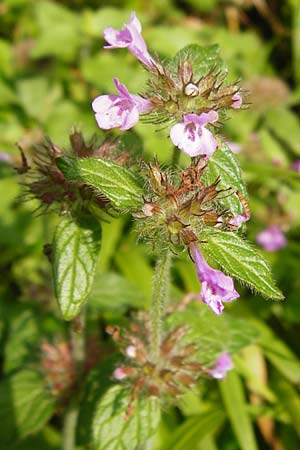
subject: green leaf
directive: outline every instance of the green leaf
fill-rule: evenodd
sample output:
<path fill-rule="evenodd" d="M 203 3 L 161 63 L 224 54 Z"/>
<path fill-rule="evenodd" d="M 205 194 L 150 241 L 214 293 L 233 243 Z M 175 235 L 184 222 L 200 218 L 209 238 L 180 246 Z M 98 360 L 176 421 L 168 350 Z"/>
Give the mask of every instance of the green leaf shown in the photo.
<path fill-rule="evenodd" d="M 289 416 L 297 434 L 300 436 L 300 398 L 296 388 L 278 374 L 276 371 L 271 382 L 271 386 L 280 401 L 280 405 L 284 408 Z"/>
<path fill-rule="evenodd" d="M 92 429 L 92 424 L 98 402 L 98 400 L 113 383 L 114 385 L 114 381 L 111 375 L 119 361 L 119 355 L 114 355 L 107 358 L 96 366 L 89 372 L 80 401 L 79 408 L 79 414 L 76 431 L 76 441 L 78 445 L 86 445 L 90 444 Z"/>
<path fill-rule="evenodd" d="M 299 119 L 296 114 L 289 110 L 282 107 L 280 108 L 274 108 L 266 112 L 265 118 L 267 125 L 274 134 L 277 137 L 286 144 L 298 155 L 300 154 L 299 148 L 300 134 L 300 126 Z"/>
<path fill-rule="evenodd" d="M 24 80 L 20 80 L 17 85 L 18 97 L 21 105 L 28 116 L 41 122 L 44 123 L 54 109 L 55 111 L 55 105 L 62 95 L 62 90 L 60 84 L 50 85 L 46 78 L 40 77 L 34 77 Z"/>
<path fill-rule="evenodd" d="M 92 186 L 97 189 L 108 198 L 116 207 L 123 208 L 129 208 L 136 207 L 141 204 L 143 192 L 132 172 L 124 167 L 117 164 L 115 162 L 98 158 L 85 158 L 79 159 L 68 157 L 56 158 L 56 163 L 67 179 L 74 180 L 80 180 Z"/>
<path fill-rule="evenodd" d="M 160 450 L 179 450 L 196 449 L 201 442 L 207 435 L 211 435 L 218 430 L 224 420 L 225 416 L 222 410 L 217 410 L 209 410 L 199 415 L 195 415 L 189 418 L 181 425 L 176 429 L 171 438 Z"/>
<path fill-rule="evenodd" d="M 41 429 L 49 419 L 54 411 L 54 407 L 52 399 L 48 393 L 42 377 L 40 374 L 32 370 L 22 370 L 2 380 L 0 384 L 0 440 L 1 448 L 6 448 L 24 437 Z"/>
<path fill-rule="evenodd" d="M 117 385 L 109 389 L 101 399 L 98 405 L 93 424 L 93 437 L 95 450 L 113 450 L 136 449 L 141 448 L 152 435 L 156 432 L 160 419 L 160 412 L 158 399 L 154 398 L 137 399 L 134 403 L 134 409 L 130 417 L 126 418 L 126 413 L 130 400 L 130 393 L 121 386 Z"/>
<path fill-rule="evenodd" d="M 47 56 L 54 56 L 64 61 L 70 62 L 75 58 L 76 52 L 79 48 L 81 44 L 80 27 L 80 17 L 65 7 L 56 3 L 48 1 L 42 1 L 35 5 L 35 11 L 37 24 L 39 31 L 39 35 L 31 54 L 35 58 L 39 58 Z"/>
<path fill-rule="evenodd" d="M 219 382 L 219 385 L 223 400 L 232 426 L 240 446 L 241 450 L 257 450 L 257 447 L 251 421 L 247 412 L 247 405 L 243 385 L 236 371 L 230 371 L 227 375 L 226 379 Z"/>
<path fill-rule="evenodd" d="M 279 289 L 275 286 L 269 266 L 261 254 L 248 243 L 236 234 L 232 232 L 215 231 L 211 232 L 207 230 L 201 233 L 201 239 L 206 242 L 201 245 L 203 252 L 214 260 L 230 275 L 238 279 L 267 298 L 276 299 L 284 299 L 283 295 Z"/>
<path fill-rule="evenodd" d="M 41 335 L 39 328 L 39 320 L 34 310 L 30 309 L 27 304 L 27 309 L 22 311 L 18 310 L 18 314 L 10 319 L 9 328 L 9 335 L 8 335 L 5 347 L 4 371 L 7 373 L 17 368 L 21 368 L 30 359 L 32 359 L 32 354 Z"/>
<path fill-rule="evenodd" d="M 145 299 L 141 292 L 131 283 L 124 277 L 119 274 L 112 272 L 104 272 L 106 273 L 99 274 L 96 279 L 89 300 L 89 306 L 95 310 L 100 312 L 109 311 L 126 311 L 129 305 L 137 308 L 144 307 Z"/>
<path fill-rule="evenodd" d="M 168 62 L 167 66 L 171 72 L 176 72 L 179 61 L 183 60 L 188 59 L 192 62 L 193 66 L 194 78 L 198 79 L 202 76 L 206 75 L 210 70 L 213 66 L 217 70 L 222 68 L 223 62 L 219 54 L 220 49 L 218 45 L 204 46 L 200 46 L 196 44 L 192 44 L 185 47 L 179 51 L 173 59 Z"/>
<path fill-rule="evenodd" d="M 212 184 L 220 176 L 220 182 L 218 187 L 222 189 L 232 188 L 237 191 L 239 191 L 242 195 L 247 196 L 247 192 L 243 181 L 239 165 L 233 154 L 225 144 L 221 144 L 223 145 L 209 158 L 207 167 L 202 178 L 206 184 Z M 227 208 L 235 215 L 243 213 L 243 208 L 237 195 L 234 193 L 221 201 L 225 208 Z"/>
<path fill-rule="evenodd" d="M 255 321 L 254 323 L 258 330 L 260 334 L 260 344 L 262 348 L 265 355 L 270 362 L 284 377 L 292 383 L 299 384 L 300 382 L 300 362 L 297 357 L 284 341 L 277 337 L 269 327 L 261 321 Z"/>
<path fill-rule="evenodd" d="M 199 349 L 194 357 L 201 363 L 208 365 L 213 364 L 222 352 L 234 353 L 252 343 L 256 340 L 258 333 L 254 326 L 242 319 L 238 319 L 233 317 L 228 314 L 223 314 L 220 316 L 215 316 L 206 305 L 198 302 L 194 302 L 189 304 L 185 310 L 171 314 L 167 319 L 167 329 L 173 329 L 179 326 L 184 326 L 188 327 L 186 334 L 182 339 L 182 344 L 197 343 Z"/>
<path fill-rule="evenodd" d="M 84 221 L 76 222 L 70 218 L 63 218 L 56 228 L 53 241 L 53 247 L 52 266 L 55 292 L 63 316 L 65 320 L 70 320 L 78 314 L 83 303 L 90 292 L 94 277 L 97 259 L 100 250 L 101 234 L 101 228 L 97 220 L 90 217 Z"/>

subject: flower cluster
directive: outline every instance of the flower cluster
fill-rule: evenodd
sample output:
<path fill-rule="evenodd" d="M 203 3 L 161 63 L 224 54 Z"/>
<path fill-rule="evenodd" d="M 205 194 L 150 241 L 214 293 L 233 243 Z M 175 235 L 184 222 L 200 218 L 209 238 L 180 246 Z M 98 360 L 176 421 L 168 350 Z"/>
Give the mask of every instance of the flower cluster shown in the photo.
<path fill-rule="evenodd" d="M 226 73 L 214 67 L 205 75 L 199 75 L 193 65 L 192 59 L 188 54 L 177 61 L 177 71 L 167 64 L 163 64 L 151 56 L 141 33 L 143 27 L 133 11 L 129 21 L 122 30 L 116 30 L 110 27 L 104 30 L 104 38 L 109 45 L 103 47 L 108 49 L 127 48 L 144 66 L 149 73 L 148 88 L 143 95 L 130 94 L 125 86 L 116 79 L 114 81 L 118 94 L 110 95 L 101 95 L 94 99 L 92 105 L 98 125 L 103 129 L 118 128 L 122 130 L 126 130 L 132 127 L 138 122 L 140 115 L 147 116 L 148 121 L 154 123 L 173 122 L 177 123 L 170 129 L 170 137 L 175 146 L 192 157 L 202 155 L 211 156 L 218 146 L 217 142 L 209 128 L 219 120 L 219 112 L 227 108 L 239 109 L 242 105 L 242 98 L 237 85 L 224 85 Z"/>
<path fill-rule="evenodd" d="M 145 178 L 149 194 L 144 199 L 144 203 L 141 209 L 136 211 L 134 215 L 137 220 L 137 228 L 140 236 L 158 246 L 164 245 L 169 242 L 171 246 L 185 246 L 197 241 L 204 227 L 214 227 L 224 230 L 233 231 L 239 228 L 243 221 L 248 220 L 248 212 L 234 217 L 228 210 L 222 207 L 221 200 L 224 195 L 237 195 L 233 190 L 225 190 L 218 187 L 220 182 L 219 177 L 211 185 L 206 185 L 202 179 L 207 166 L 206 157 L 192 159 L 189 167 L 177 173 L 169 173 L 161 169 L 156 161 L 146 164 Z M 238 192 L 238 196 L 242 199 L 242 197 Z"/>
<path fill-rule="evenodd" d="M 212 368 L 201 364 L 193 358 L 197 351 L 197 346 L 193 344 L 182 344 L 183 339 L 186 332 L 186 327 L 178 327 L 169 332 L 160 345 L 160 351 L 158 359 L 154 361 L 151 357 L 151 351 L 150 347 L 151 337 L 146 317 L 142 317 L 142 322 L 135 321 L 131 322 L 129 330 L 121 331 L 118 327 L 114 326 L 107 327 L 107 331 L 118 345 L 124 357 L 124 364 L 118 365 L 114 371 L 113 376 L 118 381 L 130 382 L 131 390 L 131 397 L 127 411 L 127 415 L 131 414 L 133 407 L 133 403 L 141 391 L 148 395 L 159 397 L 166 395 L 177 397 L 183 393 L 186 389 L 195 385 L 198 379 L 201 374 L 210 376 L 216 379 L 221 379 L 225 378 L 227 371 L 231 370 L 233 366 L 230 355 L 226 353 L 221 354 Z"/>
<path fill-rule="evenodd" d="M 129 153 L 124 150 L 117 139 L 111 140 L 106 140 L 99 145 L 94 138 L 87 144 L 80 132 L 75 131 L 70 134 L 70 140 L 71 148 L 67 153 L 48 139 L 44 143 L 37 146 L 33 160 L 29 165 L 25 156 L 22 151 L 23 166 L 17 170 L 21 173 L 25 173 L 25 180 L 23 184 L 26 186 L 25 197 L 34 198 L 38 199 L 40 203 L 39 208 L 49 209 L 58 208 L 60 212 L 69 211 L 88 208 L 90 204 L 94 204 L 99 208 L 106 208 L 110 201 L 102 195 L 100 196 L 88 185 L 81 182 L 69 181 L 59 169 L 56 163 L 56 159 L 62 156 L 68 155 L 76 157 L 93 157 L 113 160 L 122 165 L 127 165 L 129 161 Z"/>

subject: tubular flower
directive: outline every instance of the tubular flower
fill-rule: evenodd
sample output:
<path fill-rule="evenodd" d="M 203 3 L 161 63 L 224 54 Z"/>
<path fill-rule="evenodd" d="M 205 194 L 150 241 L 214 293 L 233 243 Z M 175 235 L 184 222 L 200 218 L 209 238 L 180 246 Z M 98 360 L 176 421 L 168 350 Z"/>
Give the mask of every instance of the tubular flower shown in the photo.
<path fill-rule="evenodd" d="M 256 238 L 257 243 L 261 245 L 266 251 L 271 252 L 275 251 L 286 246 L 287 245 L 287 241 L 285 236 L 282 232 L 279 226 L 275 225 L 272 225 L 258 234 Z"/>
<path fill-rule="evenodd" d="M 175 125 L 171 128 L 170 137 L 174 145 L 175 145 L 191 157 L 202 155 L 211 156 L 217 148 L 218 144 L 210 131 L 204 126 L 210 123 L 218 121 L 218 113 L 214 111 L 211 111 L 207 113 L 202 113 L 199 115 L 193 113 L 184 115 L 183 122 Z"/>
<path fill-rule="evenodd" d="M 119 95 L 102 95 L 95 98 L 92 103 L 92 107 L 95 113 L 95 117 L 99 127 L 105 130 L 115 128 L 120 128 L 120 130 L 127 130 L 133 127 L 139 121 L 139 114 L 150 109 L 151 109 L 151 102 L 137 95 L 130 94 L 125 85 L 121 84 L 117 78 L 114 78 L 113 80 Z"/>
<path fill-rule="evenodd" d="M 127 48 L 133 54 L 145 65 L 150 69 L 155 65 L 155 62 L 149 53 L 145 42 L 141 34 L 142 29 L 141 24 L 134 12 L 132 12 L 129 21 L 124 26 L 123 30 L 116 30 L 111 27 L 105 29 L 103 33 L 105 40 L 110 44 L 103 47 L 107 49 L 122 48 Z"/>
<path fill-rule="evenodd" d="M 218 379 L 224 379 L 226 376 L 227 372 L 233 369 L 233 363 L 231 357 L 228 353 L 222 353 L 216 361 L 214 369 L 209 370 L 208 372 L 213 378 Z"/>
<path fill-rule="evenodd" d="M 232 277 L 226 275 L 220 271 L 212 268 L 207 264 L 199 248 L 195 242 L 190 244 L 191 252 L 195 262 L 198 279 L 201 283 L 201 289 L 200 296 L 203 303 L 207 304 L 216 315 L 220 315 L 224 308 L 222 302 L 228 302 L 234 300 L 240 296 L 234 288 Z"/>

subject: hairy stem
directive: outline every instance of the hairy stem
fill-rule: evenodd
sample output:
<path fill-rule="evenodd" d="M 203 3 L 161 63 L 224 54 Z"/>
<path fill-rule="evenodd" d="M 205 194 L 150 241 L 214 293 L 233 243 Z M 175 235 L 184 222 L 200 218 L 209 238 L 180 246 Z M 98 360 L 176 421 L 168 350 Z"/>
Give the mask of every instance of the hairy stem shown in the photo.
<path fill-rule="evenodd" d="M 153 286 L 151 304 L 151 350 L 152 358 L 155 363 L 158 360 L 160 352 L 160 348 L 162 337 L 162 318 L 165 305 L 169 296 L 170 279 L 171 254 L 169 249 L 163 250 L 156 263 L 156 264 L 153 282 Z"/>

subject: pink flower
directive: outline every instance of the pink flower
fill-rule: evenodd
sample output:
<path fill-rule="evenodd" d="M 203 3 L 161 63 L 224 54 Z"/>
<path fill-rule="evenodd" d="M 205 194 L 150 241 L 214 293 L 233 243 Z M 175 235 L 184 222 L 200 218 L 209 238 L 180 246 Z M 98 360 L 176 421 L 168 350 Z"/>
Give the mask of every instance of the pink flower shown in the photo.
<path fill-rule="evenodd" d="M 291 165 L 291 169 L 294 170 L 298 172 L 300 172 L 300 160 L 298 160 L 294 161 Z"/>
<path fill-rule="evenodd" d="M 261 245 L 266 251 L 271 252 L 275 251 L 286 246 L 287 245 L 287 241 L 285 236 L 282 232 L 279 226 L 275 225 L 272 225 L 258 234 L 256 238 L 257 243 Z"/>
<path fill-rule="evenodd" d="M 242 223 L 249 220 L 249 215 L 245 213 L 241 214 L 240 214 L 232 218 L 229 222 L 229 224 L 234 226 L 238 228 L 242 225 Z"/>
<path fill-rule="evenodd" d="M 222 353 L 217 360 L 215 364 L 215 368 L 207 372 L 214 378 L 217 379 L 224 379 L 226 376 L 227 372 L 233 369 L 233 363 L 231 357 L 228 353 Z"/>
<path fill-rule="evenodd" d="M 138 122 L 140 113 L 145 111 L 151 109 L 151 102 L 137 95 L 130 94 L 125 86 L 119 82 L 117 78 L 112 79 L 120 95 L 102 95 L 95 98 L 92 103 L 92 107 L 95 113 L 95 117 L 99 127 L 105 130 L 115 128 L 120 128 L 120 130 L 127 130 L 133 127 Z"/>
<path fill-rule="evenodd" d="M 211 268 L 206 262 L 197 244 L 192 243 L 190 247 L 195 263 L 198 278 L 201 283 L 201 289 L 200 296 L 203 303 L 207 304 L 216 315 L 220 315 L 224 308 L 222 302 L 228 302 L 234 300 L 240 296 L 234 288 L 234 284 L 231 277 L 218 270 Z"/>
<path fill-rule="evenodd" d="M 199 115 L 195 114 L 186 114 L 183 118 L 183 123 L 179 123 L 173 126 L 170 131 L 170 138 L 174 144 L 191 157 L 202 155 L 211 156 L 218 146 L 217 142 L 210 131 L 204 127 L 209 123 L 216 122 L 218 119 L 218 113 L 214 111 L 211 111 L 207 113 L 203 113 Z"/>
<path fill-rule="evenodd" d="M 105 39 L 109 45 L 103 47 L 109 49 L 120 48 L 127 48 L 132 53 L 144 64 L 151 69 L 155 62 L 148 52 L 146 44 L 141 34 L 142 29 L 141 24 L 134 12 L 132 12 L 128 23 L 123 26 L 125 27 L 121 30 L 116 30 L 111 27 L 105 29 L 103 34 Z"/>
<path fill-rule="evenodd" d="M 113 376 L 116 380 L 120 380 L 118 381 L 125 379 L 127 376 L 127 374 L 123 367 L 118 367 L 114 370 L 113 375 Z"/>
<path fill-rule="evenodd" d="M 231 105 L 232 108 L 237 109 L 241 108 L 243 102 L 242 99 L 241 95 L 238 93 L 237 93 L 233 95 L 232 98 L 233 103 Z"/>

